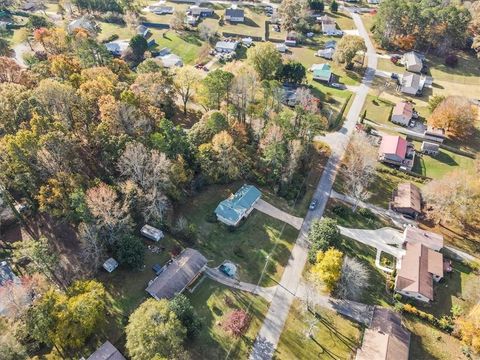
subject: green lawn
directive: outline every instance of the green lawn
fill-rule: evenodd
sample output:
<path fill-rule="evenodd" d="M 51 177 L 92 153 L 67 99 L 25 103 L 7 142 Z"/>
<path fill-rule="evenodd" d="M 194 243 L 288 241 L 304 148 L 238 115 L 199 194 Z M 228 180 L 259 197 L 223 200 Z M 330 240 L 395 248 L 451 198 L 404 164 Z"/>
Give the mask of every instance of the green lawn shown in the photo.
<path fill-rule="evenodd" d="M 269 216 L 254 210 L 246 220 L 233 230 L 229 230 L 225 225 L 219 222 L 207 222 L 207 218 L 211 218 L 214 210 L 219 202 L 238 190 L 240 183 L 236 183 L 229 186 L 211 186 L 192 198 L 178 210 L 183 215 L 191 222 L 197 226 L 198 239 L 193 246 L 202 252 L 210 261 L 209 266 L 217 266 L 227 259 L 237 264 L 239 277 L 242 281 L 256 283 L 260 281 L 263 286 L 273 285 L 275 281 L 279 281 L 284 267 L 290 255 L 290 251 L 299 232 L 291 226 Z M 265 270 L 264 277 L 259 279 L 265 267 L 266 259 L 270 255 L 269 260 Z"/>
<path fill-rule="evenodd" d="M 268 304 L 263 298 L 244 292 L 232 290 L 216 283 L 206 278 L 191 294 L 186 292 L 202 322 L 203 327 L 197 337 L 193 342 L 189 342 L 187 348 L 194 359 L 225 359 L 228 353 L 230 359 L 244 359 L 248 358 L 249 353 L 268 308 Z M 221 328 L 221 324 L 226 315 L 234 309 L 242 309 L 248 311 L 252 318 L 250 326 L 246 334 L 239 338 L 233 338 Z M 232 301 L 225 300 L 227 298 Z"/>
<path fill-rule="evenodd" d="M 306 310 L 301 301 L 295 299 L 286 322 L 286 326 L 281 336 L 275 355 L 275 359 L 281 360 L 300 359 L 347 359 L 353 358 L 356 348 L 360 346 L 360 340 L 362 331 L 359 325 L 348 320 L 332 311 L 322 308 L 315 309 L 315 314 Z M 306 336 L 312 323 L 314 325 L 311 337 Z"/>
<path fill-rule="evenodd" d="M 336 219 L 340 226 L 355 228 L 366 229 L 377 229 L 391 225 L 389 221 L 375 216 L 368 218 L 362 215 L 358 211 L 359 209 L 355 212 L 352 211 L 351 205 L 333 199 L 329 199 L 325 212 L 325 216 L 330 217 Z M 340 215 L 336 215 L 339 213 L 335 213 L 333 209 L 338 209 L 341 208 L 343 213 Z"/>
<path fill-rule="evenodd" d="M 472 171 L 475 166 L 475 160 L 444 149 L 440 149 L 440 153 L 435 156 L 426 155 L 418 156 L 417 155 L 413 171 L 433 179 L 438 179 L 453 171 L 458 170 Z M 421 146 L 421 142 L 414 142 L 416 150 L 420 150 Z"/>
<path fill-rule="evenodd" d="M 245 36 L 256 36 L 264 38 L 265 32 L 265 21 L 267 18 L 264 13 L 260 8 L 250 6 L 246 7 L 242 7 L 245 11 L 245 19 L 244 23 L 233 23 L 225 22 L 221 27 L 219 24 L 219 17 L 225 14 L 225 6 L 218 6 L 219 10 L 216 10 L 215 15 L 212 17 L 205 18 L 202 22 L 210 26 L 218 31 L 220 35 L 224 32 L 229 33 L 233 33 Z"/>
<path fill-rule="evenodd" d="M 387 100 L 381 99 L 371 95 L 368 95 L 366 101 L 362 110 L 361 114 L 366 114 L 366 119 L 378 124 L 384 124 L 391 125 L 390 119 L 393 108 L 396 105 Z"/>

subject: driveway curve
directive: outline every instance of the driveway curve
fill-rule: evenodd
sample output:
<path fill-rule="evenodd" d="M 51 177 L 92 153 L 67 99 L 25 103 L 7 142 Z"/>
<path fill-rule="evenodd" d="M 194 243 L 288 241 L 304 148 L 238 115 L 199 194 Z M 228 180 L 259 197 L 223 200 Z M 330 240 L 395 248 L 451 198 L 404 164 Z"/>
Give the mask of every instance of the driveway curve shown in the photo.
<path fill-rule="evenodd" d="M 300 230 L 303 222 L 303 218 L 296 217 L 285 212 L 270 204 L 262 199 L 260 199 L 255 203 L 254 208 L 270 216 L 280 220 L 294 227 L 295 229 Z"/>

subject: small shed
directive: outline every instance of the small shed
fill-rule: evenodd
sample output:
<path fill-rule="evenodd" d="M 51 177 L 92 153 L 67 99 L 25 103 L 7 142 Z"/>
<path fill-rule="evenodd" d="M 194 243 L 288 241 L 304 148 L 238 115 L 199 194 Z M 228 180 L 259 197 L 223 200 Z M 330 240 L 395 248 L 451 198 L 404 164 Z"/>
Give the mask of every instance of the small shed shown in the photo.
<path fill-rule="evenodd" d="M 119 265 L 117 261 L 113 258 L 109 258 L 102 265 L 105 270 L 110 273 L 114 271 L 118 266 Z"/>
<path fill-rule="evenodd" d="M 161 230 L 147 224 L 142 227 L 140 231 L 142 235 L 153 241 L 157 242 L 164 238 L 164 234 Z"/>
<path fill-rule="evenodd" d="M 434 156 L 438 155 L 440 147 L 439 143 L 430 142 L 426 141 L 423 141 L 421 147 L 421 151 L 425 154 L 431 155 Z"/>

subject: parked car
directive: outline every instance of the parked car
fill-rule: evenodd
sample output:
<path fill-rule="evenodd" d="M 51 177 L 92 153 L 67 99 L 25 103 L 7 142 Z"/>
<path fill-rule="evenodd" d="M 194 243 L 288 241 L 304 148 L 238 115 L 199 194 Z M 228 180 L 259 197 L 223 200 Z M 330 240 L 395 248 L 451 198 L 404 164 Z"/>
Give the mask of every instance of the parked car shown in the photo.
<path fill-rule="evenodd" d="M 315 210 L 318 204 L 318 200 L 317 199 L 313 199 L 310 204 L 309 207 L 310 210 Z"/>
<path fill-rule="evenodd" d="M 401 56 L 397 55 L 393 55 L 390 57 L 390 61 L 395 64 L 397 64 L 401 58 Z"/>
<path fill-rule="evenodd" d="M 345 86 L 343 84 L 337 83 L 331 83 L 330 86 L 335 88 L 337 89 L 341 89 L 341 90 L 345 89 Z"/>
<path fill-rule="evenodd" d="M 411 120 L 409 124 L 409 128 L 410 127 L 412 128 L 416 126 L 416 121 L 415 120 Z"/>

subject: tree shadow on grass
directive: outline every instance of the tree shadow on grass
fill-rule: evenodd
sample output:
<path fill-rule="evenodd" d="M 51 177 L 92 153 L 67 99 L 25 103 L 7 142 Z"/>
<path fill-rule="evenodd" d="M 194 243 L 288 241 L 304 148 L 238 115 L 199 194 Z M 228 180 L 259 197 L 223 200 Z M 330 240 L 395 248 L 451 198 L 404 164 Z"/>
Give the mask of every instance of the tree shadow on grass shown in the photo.
<path fill-rule="evenodd" d="M 202 41 L 200 40 L 196 34 L 188 33 L 182 33 L 179 37 L 184 41 L 188 43 L 193 45 L 200 46 L 202 45 Z"/>
<path fill-rule="evenodd" d="M 442 163 L 443 163 L 450 166 L 458 166 L 458 163 L 448 154 L 443 151 L 440 151 L 438 155 L 435 156 L 435 159 Z"/>

